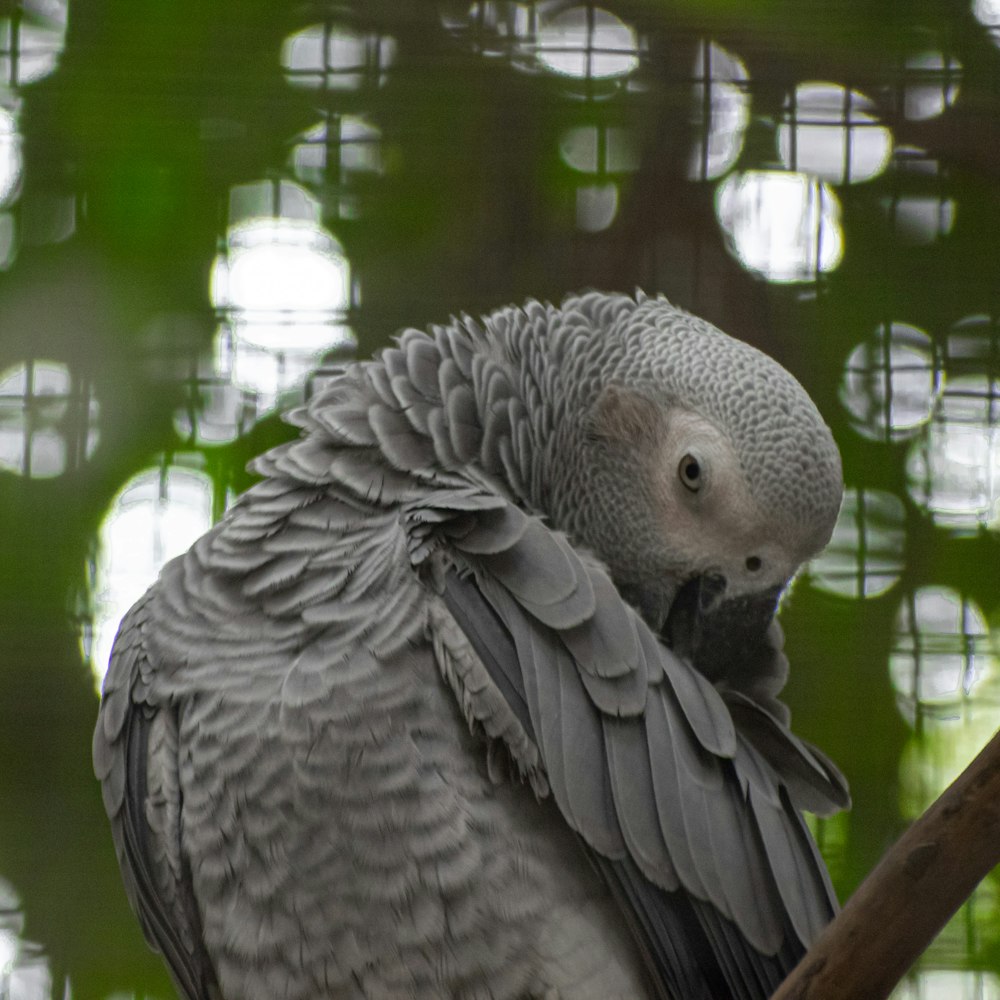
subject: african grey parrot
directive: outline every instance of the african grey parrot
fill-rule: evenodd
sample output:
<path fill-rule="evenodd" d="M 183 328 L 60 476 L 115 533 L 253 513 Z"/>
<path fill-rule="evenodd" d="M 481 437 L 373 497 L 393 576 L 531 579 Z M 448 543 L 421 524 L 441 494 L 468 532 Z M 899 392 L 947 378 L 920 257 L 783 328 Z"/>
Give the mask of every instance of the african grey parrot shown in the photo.
<path fill-rule="evenodd" d="M 773 991 L 836 908 L 825 870 L 798 810 L 825 814 L 848 805 L 847 785 L 824 755 L 789 732 L 787 710 L 776 698 L 788 670 L 774 613 L 781 588 L 830 537 L 842 496 L 840 460 L 830 433 L 802 387 L 773 360 L 662 299 L 589 293 L 553 306 L 537 302 L 402 335 L 378 360 L 350 365 L 291 419 L 304 434 L 255 460 L 262 479 L 127 612 L 114 646 L 94 741 L 94 757 L 130 902 L 186 1000 L 305 1000 L 309 998 L 763 998 Z"/>

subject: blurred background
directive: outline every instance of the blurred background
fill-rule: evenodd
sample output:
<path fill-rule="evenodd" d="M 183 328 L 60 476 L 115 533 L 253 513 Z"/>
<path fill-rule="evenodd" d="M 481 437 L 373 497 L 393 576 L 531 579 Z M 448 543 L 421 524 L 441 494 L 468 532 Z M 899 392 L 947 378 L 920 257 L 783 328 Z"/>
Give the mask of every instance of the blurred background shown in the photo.
<path fill-rule="evenodd" d="M 313 390 L 325 364 L 371 353 L 402 327 L 582 288 L 659 292 L 779 358 L 811 391 L 843 449 L 848 493 L 832 546 L 798 580 L 782 611 L 794 673 L 787 691 L 797 728 L 840 762 L 854 790 L 854 811 L 815 826 L 842 898 L 848 895 L 910 820 L 925 809 L 1000 724 L 1000 319 L 1000 0 L 621 0 L 285 2 L 281 0 L 0 0 L 0 999 L 172 997 L 160 960 L 147 951 L 123 894 L 89 757 L 97 693 L 118 619 L 168 557 L 186 548 L 251 481 L 243 467 L 254 454 L 290 435 L 277 414 Z M 907 1000 L 1000 999 L 1000 909 L 992 876 L 948 926 L 896 995 Z"/>

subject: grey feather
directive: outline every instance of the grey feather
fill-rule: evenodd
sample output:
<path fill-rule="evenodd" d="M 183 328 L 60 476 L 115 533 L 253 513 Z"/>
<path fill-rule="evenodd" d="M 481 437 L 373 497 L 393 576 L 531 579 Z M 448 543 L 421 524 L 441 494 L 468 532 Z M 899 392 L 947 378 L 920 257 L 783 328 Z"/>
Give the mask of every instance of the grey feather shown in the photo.
<path fill-rule="evenodd" d="M 409 478 L 381 462 L 377 452 L 362 450 L 340 450 L 331 461 L 325 477 L 342 485 L 361 501 L 378 503 L 383 495 L 399 495 L 411 489 L 416 492 Z"/>
<path fill-rule="evenodd" d="M 658 643 L 650 631 L 640 623 L 637 627 L 637 632 L 648 661 L 658 663 L 666 684 L 670 687 L 682 708 L 686 719 L 702 746 L 710 752 L 723 757 L 732 757 L 736 751 L 735 727 L 724 701 L 712 685 L 697 671 L 684 664 L 671 652 Z"/>
<path fill-rule="evenodd" d="M 421 333 L 400 342 L 405 345 L 406 367 L 407 373 L 414 387 L 429 400 L 439 399 L 438 390 L 438 368 L 441 362 L 441 358 L 434 344 Z"/>
<path fill-rule="evenodd" d="M 455 394 L 467 392 L 472 406 L 471 416 L 475 417 L 475 397 L 469 387 L 467 375 L 463 373 L 455 359 L 448 354 L 451 348 L 449 343 L 438 341 L 437 348 L 441 360 L 438 369 L 438 393 L 440 400 L 448 402 Z M 465 406 L 461 404 L 464 411 Z"/>
<path fill-rule="evenodd" d="M 821 893 L 813 891 L 803 892 L 801 886 L 811 886 L 821 882 L 811 858 L 803 852 L 787 815 L 759 798 L 752 790 L 750 800 L 770 863 L 774 871 L 779 893 L 788 913 L 788 918 L 800 940 L 813 941 L 829 920 L 832 914 L 825 887 Z"/>
<path fill-rule="evenodd" d="M 438 462 L 445 468 L 453 468 L 461 464 L 459 459 L 453 448 L 446 417 L 441 409 L 432 409 L 428 415 L 428 430 Z"/>
<path fill-rule="evenodd" d="M 719 761 L 698 745 L 686 731 L 679 707 L 667 689 L 661 691 L 671 744 L 670 757 L 676 770 L 676 792 L 668 806 L 661 791 L 656 792 L 661 821 L 666 810 L 675 811 L 681 816 L 684 841 L 692 861 L 697 881 L 705 892 L 700 897 L 709 901 L 727 917 L 732 917 L 723 885 L 724 877 L 721 867 L 726 860 L 716 855 L 712 839 L 712 827 L 717 822 L 739 822 L 739 817 L 732 815 Z M 672 840 L 669 845 L 674 848 L 677 842 Z M 662 764 L 657 769 L 666 770 Z"/>
<path fill-rule="evenodd" d="M 797 737 L 763 708 L 737 692 L 726 692 L 725 697 L 744 737 L 769 761 L 784 782 L 796 807 L 824 816 L 849 807 L 850 799 L 846 781 L 834 764 L 819 750 Z"/>
<path fill-rule="evenodd" d="M 146 656 L 141 635 L 150 610 L 148 594 L 127 615 L 118 634 L 106 682 L 106 692 L 94 737 L 94 768 L 102 780 L 105 805 L 112 822 L 112 830 L 127 892 L 149 942 L 164 954 L 179 992 L 187 1000 L 210 1000 L 218 996 L 213 974 L 202 944 L 196 906 L 191 895 L 177 827 L 160 830 L 159 851 L 148 823 L 149 810 L 147 770 L 153 752 L 149 740 L 153 725 L 149 707 L 134 702 L 130 696 Z M 154 789 L 163 809 L 172 807 L 166 798 L 172 794 L 176 805 L 176 786 L 157 781 Z M 166 891 L 159 857 L 166 860 L 174 878 L 170 891 Z"/>
<path fill-rule="evenodd" d="M 431 468 L 435 462 L 434 446 L 426 438 L 415 433 L 413 427 L 405 416 L 385 406 L 375 405 L 370 408 L 369 419 L 378 441 L 382 455 L 397 469 L 408 471 Z"/>
<path fill-rule="evenodd" d="M 295 510 L 288 516 L 288 525 L 301 527 L 331 535 L 341 534 L 349 529 L 356 528 L 369 516 L 365 511 L 346 502 L 341 498 L 335 499 L 326 497 L 320 501 Z"/>
<path fill-rule="evenodd" d="M 451 390 L 446 397 L 447 417 L 452 447 L 459 461 L 468 462 L 478 453 L 482 440 L 482 429 L 479 424 L 474 398 L 468 386 L 460 385 Z"/>
<path fill-rule="evenodd" d="M 635 716 L 640 714 L 646 705 L 648 694 L 648 680 L 645 670 L 645 663 L 641 662 L 635 670 L 618 678 L 608 679 L 589 673 L 580 671 L 580 679 L 589 697 L 596 707 L 609 716 Z"/>
<path fill-rule="evenodd" d="M 392 376 L 384 365 L 399 353 L 386 351 L 383 355 L 383 364 L 367 365 L 364 368 L 365 377 L 374 391 L 378 401 L 393 409 L 402 409 L 398 397 L 392 386 Z"/>
<path fill-rule="evenodd" d="M 588 674 L 606 678 L 617 678 L 638 670 L 640 661 L 638 638 L 631 614 L 621 601 L 609 578 L 602 570 L 596 568 L 587 574 L 594 593 L 594 614 L 587 619 L 587 624 L 563 630 L 562 638 L 581 670 Z"/>
<path fill-rule="evenodd" d="M 434 408 L 432 403 L 428 402 L 424 396 L 416 390 L 405 373 L 391 377 L 391 388 L 401 407 L 404 414 L 415 431 L 426 436 L 429 426 L 428 422 L 430 412 Z"/>
<path fill-rule="evenodd" d="M 566 804 L 566 810 L 573 826 L 590 846 L 604 856 L 614 859 L 624 856 L 625 851 L 614 803 L 604 750 L 602 723 L 598 710 L 588 698 L 576 666 L 563 652 L 549 666 L 558 669 L 560 701 L 559 714 L 546 720 L 548 725 L 557 725 L 561 735 Z"/>
<path fill-rule="evenodd" d="M 285 587 L 290 582 L 302 575 L 309 563 L 309 555 L 294 553 L 277 556 L 260 568 L 249 573 L 245 576 L 242 586 L 243 593 L 252 598 Z"/>
<path fill-rule="evenodd" d="M 471 522 L 471 529 L 455 542 L 461 551 L 474 555 L 485 555 L 494 554 L 508 550 L 518 543 L 528 530 L 532 522 L 526 515 L 511 504 L 506 504 L 501 507 L 484 511 Z"/>
<path fill-rule="evenodd" d="M 337 438 L 350 445 L 369 446 L 376 444 L 376 438 L 368 418 L 368 407 L 365 400 L 358 391 L 358 378 L 353 372 L 351 376 L 342 376 L 332 385 L 323 390 L 322 396 L 324 404 L 322 409 L 316 411 L 318 425 L 326 429 Z"/>
<path fill-rule="evenodd" d="M 647 794 L 653 782 L 648 745 L 644 726 L 617 719 L 606 719 L 603 726 L 613 794 L 625 842 L 645 877 L 663 889 L 676 890 L 680 884 L 676 869 L 667 850 L 653 796 Z"/>
<path fill-rule="evenodd" d="M 526 528 L 514 545 L 509 548 L 489 555 L 483 562 L 487 570 L 523 604 L 534 608 L 548 608 L 566 600 L 577 590 L 579 583 L 568 546 L 560 541 L 559 537 L 546 529 L 537 519 L 529 519 Z"/>
<path fill-rule="evenodd" d="M 786 671 L 778 630 L 772 627 L 757 659 L 716 664 L 658 639 L 674 597 L 704 565 L 721 565 L 746 592 L 744 552 L 691 553 L 716 541 L 711 532 L 678 539 L 669 503 L 676 476 L 663 475 L 664 440 L 599 404 L 608 389 L 710 424 L 737 456 L 748 537 L 768 539 L 767 559 L 790 570 L 833 528 L 841 473 L 830 435 L 799 385 L 779 366 L 663 300 L 590 293 L 557 306 L 535 303 L 422 331 L 407 329 L 379 359 L 352 365 L 290 418 L 304 433 L 251 464 L 263 477 L 187 555 L 173 561 L 122 624 L 107 679 L 92 751 L 127 891 L 150 943 L 162 952 L 186 1000 L 267 1000 L 279 996 L 490 996 L 498 1000 L 550 994 L 597 1000 L 609 995 L 764 1000 L 837 905 L 825 871 L 796 807 L 834 809 L 848 802 L 844 778 L 819 751 L 790 733 L 778 695 Z"/>

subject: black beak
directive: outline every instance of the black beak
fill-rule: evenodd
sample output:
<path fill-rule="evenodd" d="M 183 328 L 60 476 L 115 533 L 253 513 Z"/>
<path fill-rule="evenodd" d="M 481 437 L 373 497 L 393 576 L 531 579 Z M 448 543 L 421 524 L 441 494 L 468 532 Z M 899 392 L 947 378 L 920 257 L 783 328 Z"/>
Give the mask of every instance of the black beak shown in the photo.
<path fill-rule="evenodd" d="M 783 588 L 776 586 L 757 593 L 726 598 L 726 580 L 721 576 L 710 574 L 691 579 L 678 590 L 660 636 L 680 655 L 689 659 L 710 680 L 715 681 L 726 675 L 761 649 Z"/>

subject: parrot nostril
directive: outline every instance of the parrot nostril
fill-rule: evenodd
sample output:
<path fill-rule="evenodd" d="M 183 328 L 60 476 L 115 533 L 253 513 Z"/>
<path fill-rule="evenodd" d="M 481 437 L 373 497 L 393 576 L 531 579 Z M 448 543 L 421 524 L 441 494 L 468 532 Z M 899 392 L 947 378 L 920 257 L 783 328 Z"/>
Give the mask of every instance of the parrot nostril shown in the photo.
<path fill-rule="evenodd" d="M 746 559 L 745 564 L 748 571 L 752 572 L 756 572 L 760 570 L 762 565 L 761 559 L 757 556 L 751 556 Z"/>

